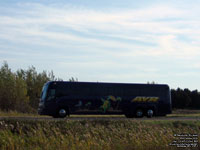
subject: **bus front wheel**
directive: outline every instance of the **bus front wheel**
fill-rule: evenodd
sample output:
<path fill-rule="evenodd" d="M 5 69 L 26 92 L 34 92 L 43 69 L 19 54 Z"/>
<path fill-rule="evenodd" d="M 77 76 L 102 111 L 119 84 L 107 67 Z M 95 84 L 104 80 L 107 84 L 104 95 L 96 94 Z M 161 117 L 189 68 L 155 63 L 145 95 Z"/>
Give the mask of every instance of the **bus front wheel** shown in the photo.
<path fill-rule="evenodd" d="M 58 111 L 58 114 L 59 118 L 64 118 L 68 115 L 69 117 L 69 113 L 68 109 L 64 108 L 60 108 Z"/>

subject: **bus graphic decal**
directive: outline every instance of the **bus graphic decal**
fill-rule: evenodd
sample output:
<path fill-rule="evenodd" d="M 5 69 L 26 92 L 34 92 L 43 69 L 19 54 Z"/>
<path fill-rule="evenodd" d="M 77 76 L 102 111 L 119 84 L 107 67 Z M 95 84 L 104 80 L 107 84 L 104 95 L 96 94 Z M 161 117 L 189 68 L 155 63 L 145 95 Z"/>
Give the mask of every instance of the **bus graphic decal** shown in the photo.
<path fill-rule="evenodd" d="M 103 98 L 100 100 L 104 103 L 101 105 L 101 109 L 102 108 L 104 113 L 107 111 L 112 107 L 112 109 L 116 110 L 116 108 L 117 110 L 122 99 L 121 97 L 117 97 L 110 95 L 106 97 L 108 98 L 107 99 L 103 99 Z"/>
<path fill-rule="evenodd" d="M 110 102 L 107 98 L 106 100 L 102 98 L 101 101 L 102 99 L 103 105 L 100 107 L 102 108 L 104 113 L 110 108 Z"/>

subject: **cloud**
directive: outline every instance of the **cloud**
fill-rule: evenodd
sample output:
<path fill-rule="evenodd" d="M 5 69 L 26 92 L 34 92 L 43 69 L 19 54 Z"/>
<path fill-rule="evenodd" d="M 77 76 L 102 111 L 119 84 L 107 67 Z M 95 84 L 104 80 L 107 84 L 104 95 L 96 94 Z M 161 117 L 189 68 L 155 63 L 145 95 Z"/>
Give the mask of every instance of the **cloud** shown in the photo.
<path fill-rule="evenodd" d="M 162 18 L 164 18 L 167 16 L 173 18 L 179 17 L 185 14 L 181 11 L 164 6 L 156 6 L 149 8 L 142 9 L 136 10 L 125 10 L 121 12 L 115 11 L 113 10 L 105 12 L 93 10 L 83 9 L 84 8 L 74 9 L 75 8 L 70 9 L 66 7 L 62 9 L 36 4 L 24 5 L 31 8 L 27 10 L 15 10 L 20 11 L 26 15 L 22 16 L 6 16 L 8 17 L 2 16 L 1 18 L 2 22 L 1 24 L 10 26 L 14 26 L 23 28 L 26 27 L 30 29 L 36 27 L 43 30 L 52 26 L 70 28 L 82 32 L 91 32 L 94 30 L 103 31 L 103 33 L 121 33 L 125 32 L 127 35 L 127 32 L 133 31 L 137 30 L 152 33 L 156 33 L 165 31 L 165 32 L 169 33 L 169 31 L 176 32 L 169 27 L 168 23 L 163 23 L 155 20 Z M 29 15 L 33 13 L 35 15 Z"/>
<path fill-rule="evenodd" d="M 60 5 L 47 5 L 36 3 L 19 3 L 2 10 L 7 11 L 0 14 L 0 39 L 3 45 L 12 45 L 6 48 L 6 52 L 4 47 L 0 47 L 0 52 L 7 59 L 16 56 L 26 56 L 27 60 L 33 61 L 34 63 L 42 61 L 49 62 L 49 65 L 57 69 L 57 67 L 61 69 L 68 68 L 74 75 L 78 75 L 90 73 L 91 78 L 101 78 L 103 71 L 106 76 L 101 79 L 109 80 L 113 78 L 118 74 L 122 78 L 126 78 L 130 81 L 133 76 L 139 79 L 146 78 L 150 79 L 148 75 L 154 78 L 165 76 L 166 72 L 172 74 L 176 72 L 176 68 L 182 68 L 182 70 L 191 66 L 198 68 L 200 52 L 199 50 L 200 44 L 200 30 L 199 32 L 200 21 L 193 11 L 190 11 L 169 3 L 146 5 L 144 7 L 124 9 L 106 8 L 92 8 L 69 4 Z M 94 70 L 98 73 L 91 73 L 90 70 Z M 196 70 L 191 71 L 194 75 Z M 119 73 L 121 69 L 124 73 Z M 196 8 L 195 13 L 199 11 Z M 29 54 L 32 53 L 32 58 Z M 177 67 L 172 67 L 174 65 Z"/>
<path fill-rule="evenodd" d="M 189 30 L 186 28 L 178 28 L 178 27 L 187 23 L 186 21 L 180 21 L 177 17 L 182 19 L 186 12 L 183 10 L 179 10 L 169 6 L 157 5 L 147 8 L 131 10 L 124 10 L 120 12 L 114 10 L 103 12 L 98 10 L 79 8 L 71 8 L 67 6 L 60 8 L 31 3 L 22 4 L 20 5 L 30 8 L 23 10 L 15 10 L 24 14 L 23 16 L 1 16 L 0 19 L 3 21 L 0 23 L 1 29 L 1 38 L 13 41 L 17 41 L 27 43 L 27 42 L 35 44 L 46 45 L 50 45 L 56 47 L 66 47 L 64 43 L 74 46 L 74 43 L 78 43 L 77 47 L 88 45 L 99 48 L 103 47 L 106 48 L 121 48 L 127 51 L 134 50 L 135 55 L 140 54 L 140 55 L 149 53 L 153 55 L 165 55 L 169 53 L 177 51 L 176 49 L 176 45 L 182 45 L 184 43 L 176 40 L 176 35 L 194 37 L 196 35 L 194 31 Z M 172 21 L 167 22 L 165 19 L 172 19 Z M 183 54 L 188 52 L 186 49 Z M 185 43 L 184 47 L 188 45 Z M 199 40 L 193 40 L 197 42 Z"/>

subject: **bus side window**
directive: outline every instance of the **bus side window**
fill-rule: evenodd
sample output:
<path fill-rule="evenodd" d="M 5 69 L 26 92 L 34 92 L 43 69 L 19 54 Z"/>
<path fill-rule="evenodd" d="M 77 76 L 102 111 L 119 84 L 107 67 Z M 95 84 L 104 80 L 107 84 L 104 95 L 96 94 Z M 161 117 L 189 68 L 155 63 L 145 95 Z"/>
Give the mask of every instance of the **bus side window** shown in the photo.
<path fill-rule="evenodd" d="M 50 89 L 48 93 L 47 101 L 48 100 L 49 101 L 55 98 L 55 91 L 57 90 L 53 89 Z"/>
<path fill-rule="evenodd" d="M 61 87 L 62 88 L 57 88 L 56 93 L 56 97 L 68 96 L 67 95 L 66 90 L 65 89 Z"/>

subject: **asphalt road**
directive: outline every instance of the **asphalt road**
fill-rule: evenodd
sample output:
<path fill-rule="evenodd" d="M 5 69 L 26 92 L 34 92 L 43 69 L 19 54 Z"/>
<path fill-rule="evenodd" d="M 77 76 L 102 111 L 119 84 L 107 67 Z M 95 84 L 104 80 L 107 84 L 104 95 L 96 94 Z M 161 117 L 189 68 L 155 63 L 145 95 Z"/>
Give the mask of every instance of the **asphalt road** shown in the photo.
<path fill-rule="evenodd" d="M 60 118 L 44 117 L 0 117 L 0 120 L 6 120 L 4 119 L 13 120 L 25 120 L 42 121 L 42 120 L 49 121 L 58 121 L 67 120 L 65 121 L 72 120 L 78 121 L 85 120 L 91 120 L 89 121 L 98 120 L 159 120 L 157 121 L 164 120 L 168 120 L 183 121 L 187 120 L 200 121 L 200 117 L 161 117 L 145 118 L 147 117 L 139 118 L 128 118 L 121 116 L 123 117 L 87 117 L 81 116 L 83 117 L 72 117 Z"/>

